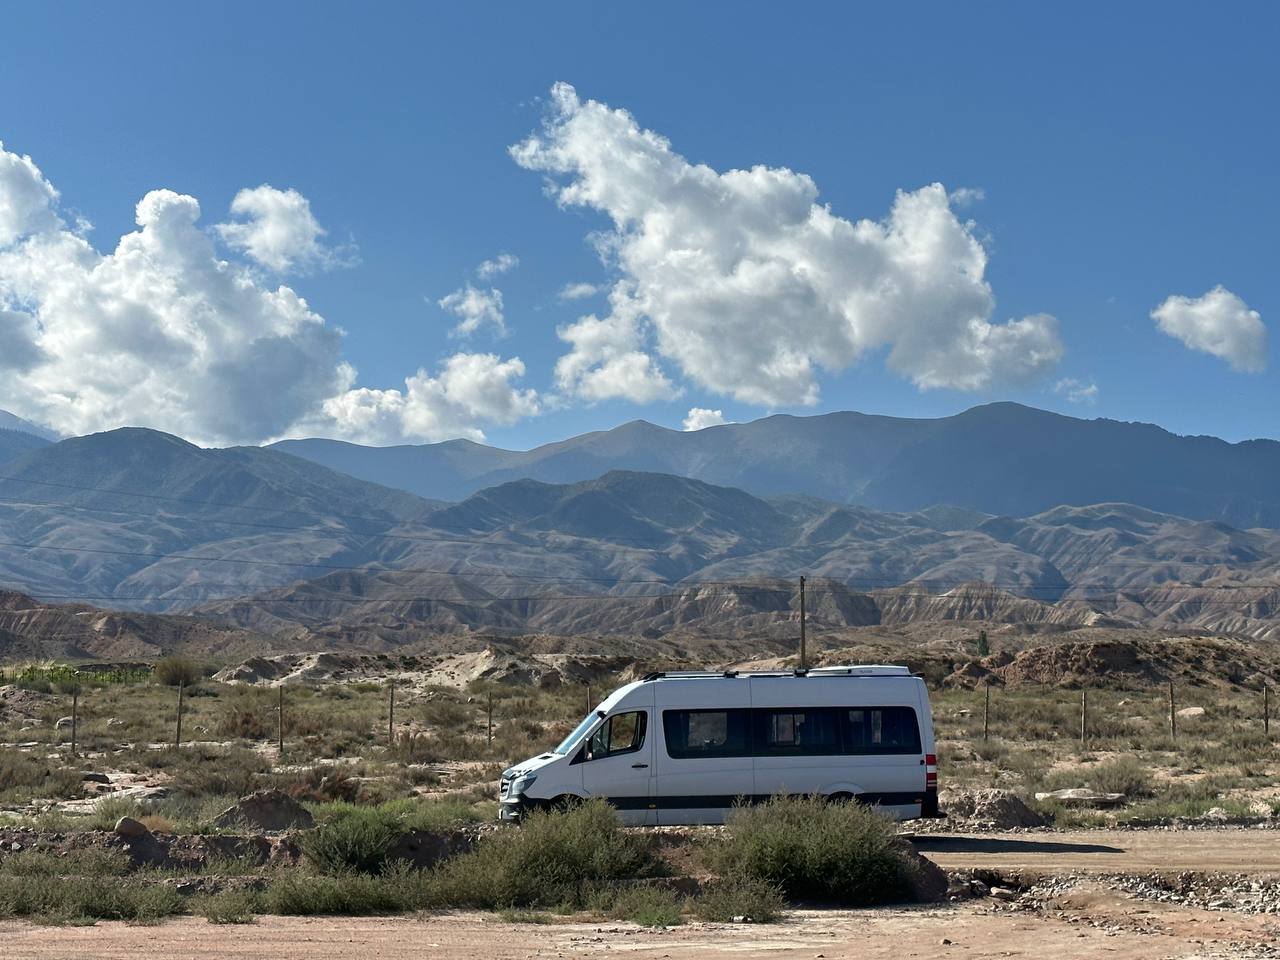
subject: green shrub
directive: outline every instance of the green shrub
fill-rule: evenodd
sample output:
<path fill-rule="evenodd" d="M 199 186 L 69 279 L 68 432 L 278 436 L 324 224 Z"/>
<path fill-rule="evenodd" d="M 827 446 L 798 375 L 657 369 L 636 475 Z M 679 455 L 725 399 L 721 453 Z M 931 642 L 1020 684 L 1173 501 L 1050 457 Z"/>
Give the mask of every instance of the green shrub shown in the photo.
<path fill-rule="evenodd" d="M 229 890 L 206 897 L 196 903 L 195 910 L 213 924 L 246 924 L 254 922 L 256 913 L 261 909 L 258 896 L 251 890 Z"/>
<path fill-rule="evenodd" d="M 182 897 L 170 887 L 114 877 L 53 876 L 42 875 L 20 877 L 0 876 L 0 917 L 12 918 L 21 917 L 49 923 L 79 923 L 95 920 L 125 920 L 135 922 L 153 922 L 180 912 L 184 906 Z"/>
<path fill-rule="evenodd" d="M 293 872 L 271 882 L 262 898 L 263 912 L 285 915 L 342 915 L 351 916 L 401 912 L 420 909 L 427 904 L 429 876 L 403 865 L 392 865 L 381 875 L 350 872 L 319 876 Z"/>
<path fill-rule="evenodd" d="M 154 668 L 153 676 L 156 682 L 162 685 L 176 687 L 181 685 L 189 687 L 199 682 L 203 675 L 198 665 L 188 658 L 177 656 L 170 656 L 157 661 Z"/>
<path fill-rule="evenodd" d="M 683 903 L 670 889 L 645 884 L 621 888 L 616 891 L 609 913 L 615 919 L 631 921 L 645 927 L 665 927 L 676 926 L 683 922 Z"/>
<path fill-rule="evenodd" d="M 474 850 L 441 864 L 433 877 L 434 896 L 440 905 L 490 908 L 551 907 L 567 903 L 582 907 L 594 891 L 623 881 L 657 874 L 659 866 L 644 836 L 621 829 L 615 811 L 605 802 L 597 799 L 564 812 L 535 812 L 517 829 L 503 830 L 484 839 Z"/>
<path fill-rule="evenodd" d="M 777 797 L 760 806 L 739 808 L 730 815 L 728 837 L 711 856 L 720 875 L 755 879 L 776 885 L 788 899 L 855 906 L 907 901 L 913 898 L 917 868 L 906 842 L 897 837 L 892 823 L 869 807 L 854 802 L 832 803 L 820 798 Z"/>
<path fill-rule="evenodd" d="M 1087 771 L 1086 778 L 1090 787 L 1096 791 L 1107 793 L 1119 793 L 1131 798 L 1149 796 L 1153 793 L 1151 772 L 1140 761 L 1130 756 L 1121 756 L 1104 762 Z"/>
<path fill-rule="evenodd" d="M 41 877 L 78 876 L 101 877 L 123 876 L 130 871 L 131 865 L 128 856 L 121 851 L 90 848 L 69 850 L 63 856 L 45 851 L 27 850 L 11 854 L 0 861 L 0 874 L 17 877 Z"/>
<path fill-rule="evenodd" d="M 80 796 L 83 788 L 82 775 L 78 770 L 64 767 L 41 757 L 14 749 L 0 750 L 0 797 L 13 801 L 54 798 L 68 799 Z"/>
<path fill-rule="evenodd" d="M 303 853 L 319 868 L 328 873 L 351 871 L 365 873 L 377 873 L 383 870 L 389 849 L 405 831 L 398 817 L 382 808 L 363 808 L 351 806 L 343 809 L 339 814 L 306 835 L 302 842 Z"/>
<path fill-rule="evenodd" d="M 785 909 L 786 902 L 779 888 L 765 881 L 748 877 L 734 877 L 724 879 L 708 885 L 694 902 L 694 912 L 702 920 L 713 922 L 732 922 L 737 918 L 746 918 L 755 923 L 765 923 L 775 921 Z"/>

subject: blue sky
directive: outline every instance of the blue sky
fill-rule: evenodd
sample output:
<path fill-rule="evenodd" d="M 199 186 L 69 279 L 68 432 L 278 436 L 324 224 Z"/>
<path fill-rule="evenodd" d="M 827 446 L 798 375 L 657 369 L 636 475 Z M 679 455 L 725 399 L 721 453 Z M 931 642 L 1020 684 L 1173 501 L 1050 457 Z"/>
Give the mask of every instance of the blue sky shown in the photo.
<path fill-rule="evenodd" d="M 1150 314 L 1171 295 L 1199 298 L 1220 284 L 1233 295 L 1225 323 L 1274 327 L 1280 306 L 1276 277 L 1277 125 L 1269 117 L 1280 79 L 1272 47 L 1280 15 L 1273 5 L 1027 4 L 778 5 L 774 4 L 143 4 L 10 4 L 0 42 L 0 139 L 58 191 L 57 213 L 68 231 L 79 216 L 94 224 L 86 240 L 103 255 L 135 227 L 135 203 L 159 187 L 200 200 L 200 228 L 212 235 L 240 190 L 266 184 L 299 192 L 324 230 L 323 254 L 305 269 L 271 272 L 219 233 L 217 253 L 251 271 L 264 291 L 285 283 L 345 338 L 308 340 L 284 365 L 331 364 L 334 349 L 359 372 L 343 389 L 399 390 L 420 367 L 433 379 L 455 353 L 522 360 L 518 399 L 497 417 L 453 408 L 425 428 L 397 419 L 405 440 L 478 430 L 497 445 L 524 447 L 639 417 L 677 428 L 692 407 L 720 410 L 727 419 L 848 409 L 908 416 L 942 416 L 985 401 L 1010 399 L 1074 414 L 1156 422 L 1179 433 L 1280 437 L 1275 342 L 1236 339 L 1254 373 L 1185 343 L 1213 304 L 1171 306 L 1168 335 Z M 827 370 L 822 347 L 811 347 L 817 403 L 806 406 L 794 385 L 763 391 L 725 388 L 738 375 L 682 352 L 682 303 L 723 311 L 725 344 L 755 343 L 758 327 L 736 325 L 740 299 L 707 306 L 707 290 L 677 291 L 652 259 L 632 270 L 602 261 L 590 238 L 611 226 L 604 206 L 560 204 L 545 189 L 546 167 L 515 162 L 508 149 L 543 130 L 553 84 L 562 81 L 669 140 L 671 152 L 720 172 L 762 165 L 811 176 L 819 203 L 846 221 L 888 218 L 896 193 L 939 184 L 983 193 L 951 208 L 985 250 L 991 324 L 1048 313 L 1055 319 L 1053 357 L 1023 363 L 1019 338 L 968 383 L 921 389 L 925 361 L 907 355 L 930 339 L 934 298 L 909 298 Z M 566 302 L 556 296 L 569 283 L 614 284 L 622 274 L 662 299 L 670 317 L 637 319 L 637 347 L 661 379 L 626 396 L 556 380 L 555 364 L 571 347 L 555 332 L 588 313 L 609 314 L 605 296 Z M 64 374 L 30 360 L 0 393 L 0 407 L 74 431 L 147 418 L 180 392 L 180 375 L 116 404 L 107 379 L 92 396 L 54 402 L 33 394 L 67 392 Z M 156 414 L 153 425 L 212 442 L 263 439 L 288 431 L 269 418 L 242 433 L 226 425 L 272 403 L 270 366 L 259 359 L 172 402 L 192 419 Z M 438 300 L 467 285 L 501 290 L 505 337 L 487 323 L 463 338 Z M 39 330 L 67 300 L 47 284 L 8 305 Z M 289 428 L 312 424 L 303 408 L 333 386 L 308 372 L 279 387 L 299 403 Z M 520 265 L 483 282 L 476 267 L 507 251 Z M 394 436 L 351 428 L 346 435 L 386 442 Z M 910 344 L 890 328 L 901 322 L 914 331 Z M 846 290 L 838 276 L 818 291 Z M 197 362 L 224 369 L 213 352 Z M 801 324 L 799 340 L 823 334 Z M 562 187 L 575 175 L 550 172 Z"/>

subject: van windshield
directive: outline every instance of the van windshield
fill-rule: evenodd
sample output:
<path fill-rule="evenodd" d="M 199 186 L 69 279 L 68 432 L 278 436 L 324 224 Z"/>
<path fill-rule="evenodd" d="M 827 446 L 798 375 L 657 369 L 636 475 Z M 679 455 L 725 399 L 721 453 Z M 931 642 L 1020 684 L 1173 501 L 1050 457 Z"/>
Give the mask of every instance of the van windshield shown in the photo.
<path fill-rule="evenodd" d="M 593 712 L 588 714 L 570 734 L 554 749 L 553 753 L 560 755 L 568 755 L 598 720 L 604 716 L 604 712 Z"/>

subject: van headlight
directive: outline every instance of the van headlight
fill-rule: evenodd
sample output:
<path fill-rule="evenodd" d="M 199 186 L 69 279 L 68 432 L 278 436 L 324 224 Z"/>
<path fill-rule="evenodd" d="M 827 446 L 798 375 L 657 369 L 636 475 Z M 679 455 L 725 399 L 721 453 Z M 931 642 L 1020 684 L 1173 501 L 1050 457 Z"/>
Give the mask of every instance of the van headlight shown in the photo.
<path fill-rule="evenodd" d="M 536 775 L 524 775 L 514 780 L 511 785 L 509 795 L 514 797 L 522 795 L 536 780 Z"/>

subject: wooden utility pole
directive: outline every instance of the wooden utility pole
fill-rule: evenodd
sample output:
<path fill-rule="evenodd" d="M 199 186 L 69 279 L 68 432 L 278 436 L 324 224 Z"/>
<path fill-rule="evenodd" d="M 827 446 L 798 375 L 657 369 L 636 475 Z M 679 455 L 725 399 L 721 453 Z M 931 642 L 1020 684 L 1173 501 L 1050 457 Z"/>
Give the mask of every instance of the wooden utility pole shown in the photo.
<path fill-rule="evenodd" d="M 284 752 L 284 689 L 282 685 L 278 689 L 278 749 L 279 755 L 283 756 Z"/>
<path fill-rule="evenodd" d="M 989 682 L 983 686 L 985 693 L 984 702 L 983 725 L 983 741 L 989 740 L 990 701 L 990 684 Z"/>
<path fill-rule="evenodd" d="M 395 684 L 394 677 L 388 680 L 389 692 L 388 737 L 388 746 L 390 750 L 394 750 L 394 721 L 395 699 Z"/>
<path fill-rule="evenodd" d="M 1269 686 L 1264 680 L 1263 689 L 1263 714 L 1264 734 L 1269 734 Z"/>
<path fill-rule="evenodd" d="M 71 755 L 74 759 L 77 753 L 78 706 L 78 690 L 73 690 L 73 700 L 71 734 Z"/>
<path fill-rule="evenodd" d="M 185 681 L 180 681 L 178 689 L 176 725 L 174 746 L 175 750 L 179 749 L 182 737 L 182 725 L 184 702 Z"/>
<path fill-rule="evenodd" d="M 799 666 L 801 670 L 807 670 L 806 625 L 806 611 L 805 576 L 800 576 L 799 581 L 800 625 L 800 639 Z"/>
<path fill-rule="evenodd" d="M 487 743 L 491 744 L 493 737 L 493 696 L 491 691 L 487 696 L 486 712 L 487 730 Z"/>
<path fill-rule="evenodd" d="M 1170 681 L 1168 687 L 1169 730 L 1171 738 L 1175 738 L 1177 733 L 1174 689 L 1174 682 Z"/>
<path fill-rule="evenodd" d="M 1087 734 L 1087 714 L 1088 710 L 1087 693 L 1087 689 L 1082 689 L 1081 694 L 1081 698 L 1080 741 L 1082 744 L 1086 742 Z"/>

